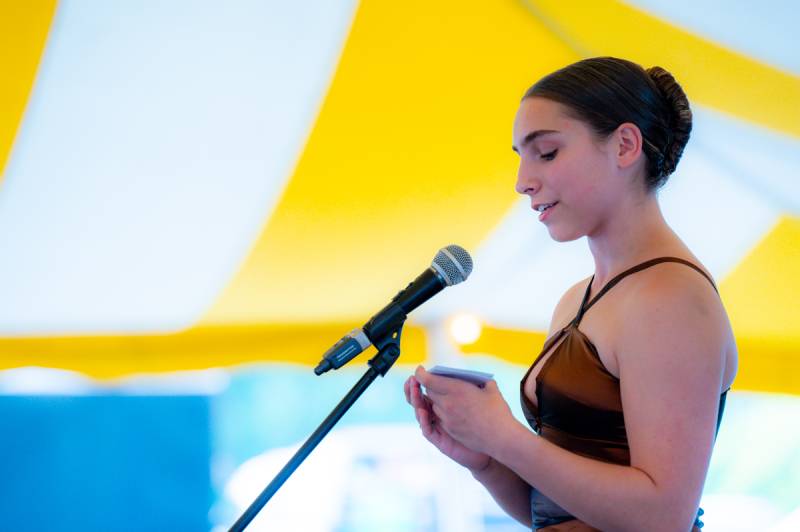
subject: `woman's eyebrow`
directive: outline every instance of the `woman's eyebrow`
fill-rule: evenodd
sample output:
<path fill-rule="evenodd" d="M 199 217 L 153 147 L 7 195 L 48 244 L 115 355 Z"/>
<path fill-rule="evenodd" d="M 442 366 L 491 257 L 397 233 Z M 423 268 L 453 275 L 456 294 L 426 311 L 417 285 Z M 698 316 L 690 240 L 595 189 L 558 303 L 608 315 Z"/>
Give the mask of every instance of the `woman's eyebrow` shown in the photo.
<path fill-rule="evenodd" d="M 559 131 L 553 130 L 537 130 L 526 134 L 521 143 L 521 147 L 524 147 L 538 137 L 544 135 L 556 133 L 559 133 Z M 519 153 L 519 150 L 516 146 L 512 145 L 512 151 Z"/>

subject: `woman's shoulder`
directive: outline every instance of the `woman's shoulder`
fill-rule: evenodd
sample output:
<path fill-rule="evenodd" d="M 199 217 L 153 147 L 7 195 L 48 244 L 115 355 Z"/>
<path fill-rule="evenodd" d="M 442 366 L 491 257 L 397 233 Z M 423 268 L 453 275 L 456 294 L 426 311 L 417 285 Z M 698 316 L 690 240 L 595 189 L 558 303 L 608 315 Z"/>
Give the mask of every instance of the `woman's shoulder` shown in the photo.
<path fill-rule="evenodd" d="M 652 308 L 657 312 L 668 310 L 675 310 L 687 306 L 693 307 L 702 306 L 715 309 L 724 313 L 716 286 L 710 273 L 701 263 L 692 257 L 669 257 L 678 260 L 661 262 L 631 275 L 628 281 L 629 289 L 625 290 L 625 298 L 626 314 L 637 314 Z"/>
<path fill-rule="evenodd" d="M 706 352 L 722 354 L 733 338 L 725 309 L 707 270 L 695 260 L 686 259 L 707 275 L 681 262 L 666 262 L 639 272 L 631 278 L 622 301 L 621 313 L 622 317 L 619 344 L 622 352 L 641 353 L 642 347 L 655 342 L 667 342 L 675 344 L 686 342 L 707 346 Z"/>
<path fill-rule="evenodd" d="M 591 277 L 587 277 L 575 283 L 565 291 L 557 303 L 552 315 L 549 335 L 566 326 L 575 316 L 581 303 Z"/>

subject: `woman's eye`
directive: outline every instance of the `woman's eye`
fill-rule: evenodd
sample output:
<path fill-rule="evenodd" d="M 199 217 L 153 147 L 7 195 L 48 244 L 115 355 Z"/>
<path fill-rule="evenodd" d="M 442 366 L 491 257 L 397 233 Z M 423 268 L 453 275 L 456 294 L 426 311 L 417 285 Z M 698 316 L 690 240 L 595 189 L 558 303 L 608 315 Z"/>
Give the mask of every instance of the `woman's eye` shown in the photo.
<path fill-rule="evenodd" d="M 541 155 L 541 159 L 549 161 L 552 161 L 555 157 L 558 151 L 557 149 L 556 149 L 551 152 L 544 154 Z"/>

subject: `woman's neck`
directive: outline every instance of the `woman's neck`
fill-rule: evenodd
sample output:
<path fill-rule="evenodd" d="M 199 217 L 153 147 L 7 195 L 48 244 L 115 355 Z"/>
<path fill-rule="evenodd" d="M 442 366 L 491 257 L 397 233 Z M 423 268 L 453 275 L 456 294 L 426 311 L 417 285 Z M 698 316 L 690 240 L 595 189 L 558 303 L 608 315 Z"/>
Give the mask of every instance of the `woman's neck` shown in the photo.
<path fill-rule="evenodd" d="M 629 200 L 629 204 L 619 206 L 609 218 L 588 236 L 588 241 L 595 263 L 595 277 L 594 288 L 598 289 L 615 275 L 632 266 L 665 253 L 676 252 L 682 248 L 680 240 L 667 224 L 663 217 L 655 193 Z"/>

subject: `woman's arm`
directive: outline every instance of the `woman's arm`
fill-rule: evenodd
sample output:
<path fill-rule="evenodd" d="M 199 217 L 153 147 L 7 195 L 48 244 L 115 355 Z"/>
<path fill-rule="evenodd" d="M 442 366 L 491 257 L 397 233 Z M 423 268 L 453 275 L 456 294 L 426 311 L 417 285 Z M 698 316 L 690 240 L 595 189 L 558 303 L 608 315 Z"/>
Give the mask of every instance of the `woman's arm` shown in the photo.
<path fill-rule="evenodd" d="M 423 395 L 418 380 L 413 376 L 406 381 L 404 388 L 407 401 L 414 407 L 416 417 L 424 437 L 446 456 L 469 470 L 477 480 L 483 484 L 497 503 L 511 516 L 530 528 L 532 520 L 529 497 L 530 487 L 513 472 L 484 453 L 476 452 L 464 446 L 445 431 L 441 422 L 433 412 L 430 399 Z M 476 389 L 473 384 L 458 383 Z"/>
<path fill-rule="evenodd" d="M 510 516 L 528 528 L 532 527 L 532 518 L 530 496 L 530 485 L 522 479 L 513 471 L 495 459 L 491 459 L 487 467 L 479 471 L 472 471 L 473 477 L 485 487 L 497 504 Z"/>
<path fill-rule="evenodd" d="M 488 454 L 511 469 L 526 483 L 534 486 L 575 516 L 593 526 L 605 530 L 689 530 L 698 504 L 713 444 L 727 333 L 722 307 L 709 285 L 676 274 L 658 277 L 658 282 L 641 284 L 625 311 L 626 318 L 615 354 L 619 365 L 623 406 L 631 454 L 631 466 L 618 466 L 583 457 L 558 447 L 533 434 L 510 415 L 495 386 L 486 386 L 482 397 L 456 389 L 421 370 L 417 377 L 428 389 L 434 411 L 450 434 L 465 445 Z"/>
<path fill-rule="evenodd" d="M 504 431 L 504 441 L 497 442 L 496 459 L 505 461 L 509 467 L 573 515 L 592 526 L 603 530 L 626 531 L 688 530 L 690 526 L 675 526 L 688 522 L 686 517 L 663 512 L 660 500 L 664 498 L 648 473 L 634 467 L 619 466 L 584 457 L 562 449 L 540 437 L 530 434 L 521 424 L 517 430 Z"/>

